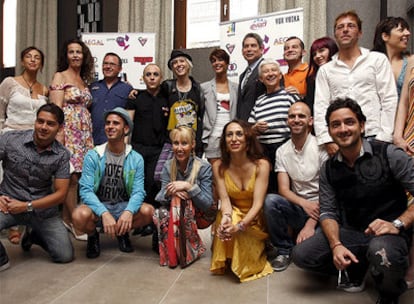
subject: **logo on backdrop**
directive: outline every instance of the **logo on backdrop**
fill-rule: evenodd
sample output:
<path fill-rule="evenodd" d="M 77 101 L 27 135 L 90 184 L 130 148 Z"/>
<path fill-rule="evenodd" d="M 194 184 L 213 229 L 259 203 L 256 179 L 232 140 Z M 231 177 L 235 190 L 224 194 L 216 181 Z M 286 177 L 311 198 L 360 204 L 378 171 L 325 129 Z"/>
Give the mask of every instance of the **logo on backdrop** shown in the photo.
<path fill-rule="evenodd" d="M 116 43 L 117 41 L 118 46 L 122 47 L 124 51 L 130 46 L 128 43 L 129 39 L 129 36 L 127 35 L 123 36 L 125 37 L 119 36 L 116 38 Z"/>
<path fill-rule="evenodd" d="M 140 65 L 145 65 L 147 63 L 153 62 L 153 57 L 134 57 L 134 62 L 138 62 L 142 64 Z"/>
<path fill-rule="evenodd" d="M 261 18 L 257 19 L 255 19 L 251 25 L 250 28 L 252 30 L 258 30 L 266 27 L 267 23 L 267 21 L 265 19 Z"/>
<path fill-rule="evenodd" d="M 227 51 L 231 54 L 232 54 L 235 48 L 235 44 L 233 44 L 227 43 L 226 46 Z"/>
<path fill-rule="evenodd" d="M 270 39 L 266 34 L 263 39 L 264 47 L 263 54 L 266 54 L 269 50 L 270 49 L 269 42 Z"/>
<path fill-rule="evenodd" d="M 141 46 L 144 46 L 148 40 L 148 38 L 140 37 L 138 39 L 139 43 L 140 41 Z"/>
<path fill-rule="evenodd" d="M 230 36 L 234 36 L 235 35 L 236 27 L 235 22 L 232 22 L 232 23 L 228 25 L 226 32 L 228 37 Z"/>

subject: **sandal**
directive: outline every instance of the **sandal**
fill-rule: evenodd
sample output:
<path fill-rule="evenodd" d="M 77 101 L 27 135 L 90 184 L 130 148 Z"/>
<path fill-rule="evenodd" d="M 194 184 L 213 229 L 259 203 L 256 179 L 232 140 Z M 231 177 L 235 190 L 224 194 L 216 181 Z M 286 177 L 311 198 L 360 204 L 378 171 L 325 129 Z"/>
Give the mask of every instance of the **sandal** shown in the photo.
<path fill-rule="evenodd" d="M 62 222 L 65 227 L 73 236 L 76 240 L 83 241 L 87 241 L 87 234 L 77 234 L 75 229 L 72 223 L 68 224 L 64 221 L 62 221 Z"/>
<path fill-rule="evenodd" d="M 9 229 L 8 235 L 8 239 L 10 242 L 11 243 L 16 245 L 19 244 L 21 238 L 21 234 L 19 230 L 11 229 Z"/>

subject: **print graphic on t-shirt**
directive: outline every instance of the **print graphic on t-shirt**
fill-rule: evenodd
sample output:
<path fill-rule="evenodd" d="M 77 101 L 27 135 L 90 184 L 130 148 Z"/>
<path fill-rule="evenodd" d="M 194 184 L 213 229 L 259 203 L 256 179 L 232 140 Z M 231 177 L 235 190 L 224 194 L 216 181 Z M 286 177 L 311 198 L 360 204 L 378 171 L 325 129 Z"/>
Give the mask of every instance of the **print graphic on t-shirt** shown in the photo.
<path fill-rule="evenodd" d="M 105 172 L 102 179 L 97 194 L 101 201 L 115 203 L 125 201 L 127 201 L 128 196 L 125 188 L 122 175 L 123 175 L 123 165 L 113 164 L 107 163 L 105 167 Z"/>
<path fill-rule="evenodd" d="M 171 107 L 169 120 L 168 125 L 168 130 L 171 130 L 179 126 L 187 126 L 197 130 L 197 106 L 193 101 L 189 99 L 181 100 L 174 103 Z"/>

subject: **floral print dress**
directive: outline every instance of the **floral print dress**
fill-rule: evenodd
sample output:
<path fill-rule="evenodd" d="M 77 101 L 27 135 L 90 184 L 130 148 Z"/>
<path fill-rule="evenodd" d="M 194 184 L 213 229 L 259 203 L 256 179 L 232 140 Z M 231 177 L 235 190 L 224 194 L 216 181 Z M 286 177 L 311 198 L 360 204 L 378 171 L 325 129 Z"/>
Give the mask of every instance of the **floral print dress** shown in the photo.
<path fill-rule="evenodd" d="M 88 109 L 92 101 L 92 96 L 88 88 L 82 90 L 75 86 L 70 84 L 61 84 L 61 85 L 50 86 L 50 90 L 64 90 L 64 98 L 62 108 L 65 116 L 64 127 L 64 134 L 65 146 L 71 153 L 71 165 L 73 166 L 74 172 L 78 173 L 82 172 L 83 159 L 89 149 L 93 149 L 92 128 L 92 122 L 90 113 Z"/>

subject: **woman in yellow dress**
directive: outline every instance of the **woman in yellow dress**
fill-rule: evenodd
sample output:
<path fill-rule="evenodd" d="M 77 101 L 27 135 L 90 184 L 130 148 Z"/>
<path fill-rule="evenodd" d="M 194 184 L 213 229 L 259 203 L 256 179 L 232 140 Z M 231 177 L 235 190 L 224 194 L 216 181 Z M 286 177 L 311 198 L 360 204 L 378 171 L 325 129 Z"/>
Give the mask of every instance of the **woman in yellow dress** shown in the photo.
<path fill-rule="evenodd" d="M 261 147 L 249 125 L 245 122 L 240 120 L 233 120 L 224 126 L 220 144 L 222 158 L 213 163 L 213 170 L 215 183 L 221 204 L 220 211 L 215 222 L 216 232 L 214 237 L 212 251 L 211 272 L 218 274 L 224 274 L 227 265 L 229 265 L 234 274 L 243 282 L 249 281 L 263 277 L 274 271 L 266 258 L 265 249 L 265 241 L 268 236 L 264 231 L 263 204 L 267 189 L 270 167 L 269 162 L 264 159 Z"/>
<path fill-rule="evenodd" d="M 414 157 L 414 64 L 411 60 L 408 65 L 399 103 L 395 121 L 394 135 L 394 144 L 400 147 L 408 154 Z M 414 243 L 412 241 L 409 256 L 410 264 L 405 277 L 408 289 L 414 289 Z M 412 197 L 409 197 L 409 204 L 412 204 L 414 200 Z M 413 235 L 413 240 L 414 242 L 414 233 Z"/>

